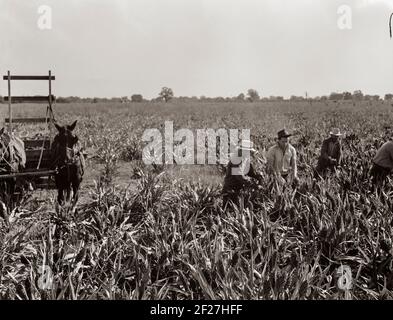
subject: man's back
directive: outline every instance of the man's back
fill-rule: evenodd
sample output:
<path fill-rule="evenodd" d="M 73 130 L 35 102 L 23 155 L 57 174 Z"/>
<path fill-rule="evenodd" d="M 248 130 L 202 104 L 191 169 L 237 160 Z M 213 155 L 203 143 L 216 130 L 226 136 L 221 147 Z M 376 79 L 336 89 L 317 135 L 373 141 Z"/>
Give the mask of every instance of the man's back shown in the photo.
<path fill-rule="evenodd" d="M 336 160 L 336 164 L 340 164 L 339 163 L 341 159 L 341 143 L 339 140 L 335 140 L 330 137 L 323 141 L 321 150 L 321 154 L 318 161 L 320 165 L 330 165 L 330 159 L 334 159 Z"/>
<path fill-rule="evenodd" d="M 373 160 L 374 163 L 379 166 L 386 168 L 393 169 L 393 141 L 388 141 L 383 144 L 377 152 Z"/>
<path fill-rule="evenodd" d="M 256 171 L 251 163 L 248 163 L 248 171 L 241 168 L 244 164 L 242 161 L 238 164 L 234 164 L 232 160 L 227 164 L 226 175 L 224 181 L 224 190 L 240 190 L 246 185 L 250 184 L 251 182 L 250 178 L 261 179 L 261 175 L 258 173 Z"/>

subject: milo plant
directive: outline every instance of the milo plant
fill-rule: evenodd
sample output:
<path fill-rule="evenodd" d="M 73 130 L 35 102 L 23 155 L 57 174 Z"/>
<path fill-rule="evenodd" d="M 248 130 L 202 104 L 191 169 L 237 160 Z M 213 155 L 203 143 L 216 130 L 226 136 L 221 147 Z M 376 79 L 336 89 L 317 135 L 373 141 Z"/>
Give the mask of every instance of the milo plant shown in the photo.
<path fill-rule="evenodd" d="M 124 149 L 124 146 L 127 141 L 124 134 L 119 134 L 118 132 L 109 130 L 104 130 L 97 144 L 98 144 L 97 157 L 103 164 L 100 178 L 103 183 L 107 184 L 112 182 L 113 178 L 116 174 L 118 169 L 118 162 L 121 156 Z"/>

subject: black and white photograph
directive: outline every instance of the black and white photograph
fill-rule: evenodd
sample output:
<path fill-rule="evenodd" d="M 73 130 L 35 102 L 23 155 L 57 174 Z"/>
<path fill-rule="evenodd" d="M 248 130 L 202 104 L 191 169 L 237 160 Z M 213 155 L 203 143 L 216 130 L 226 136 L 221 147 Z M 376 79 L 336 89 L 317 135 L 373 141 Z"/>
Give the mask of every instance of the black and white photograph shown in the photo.
<path fill-rule="evenodd" d="M 0 300 L 106 300 L 149 301 L 144 318 L 200 316 L 240 316 L 247 311 L 246 300 L 393 300 L 393 44 L 393 0 L 7 0 L 0 1 Z M 190 308 L 170 301 L 196 302 Z"/>

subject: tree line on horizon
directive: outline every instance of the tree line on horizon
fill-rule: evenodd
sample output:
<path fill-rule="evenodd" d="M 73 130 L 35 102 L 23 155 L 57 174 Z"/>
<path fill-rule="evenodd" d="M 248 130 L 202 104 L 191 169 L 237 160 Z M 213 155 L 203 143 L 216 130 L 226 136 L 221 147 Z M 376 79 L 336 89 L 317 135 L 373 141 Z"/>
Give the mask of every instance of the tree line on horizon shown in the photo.
<path fill-rule="evenodd" d="M 218 97 L 194 96 L 190 97 L 184 96 L 175 97 L 172 89 L 167 87 L 163 87 L 157 97 L 152 99 L 146 99 L 140 94 L 132 94 L 131 96 L 127 96 L 107 98 L 89 97 L 85 98 L 76 96 L 62 97 L 56 97 L 56 103 L 106 103 L 110 102 L 115 103 L 129 103 L 152 102 L 167 102 L 171 100 L 185 102 L 189 101 L 212 102 L 256 102 L 260 101 L 264 102 L 285 101 L 340 101 L 344 100 L 359 101 L 379 101 L 383 99 L 378 95 L 363 94 L 361 90 L 355 90 L 353 93 L 345 91 L 340 93 L 338 92 L 333 92 L 329 95 L 327 95 L 312 97 L 307 96 L 307 93 L 303 96 L 292 95 L 286 99 L 282 96 L 277 96 L 261 97 L 256 89 L 249 89 L 246 94 L 242 93 L 233 97 Z M 388 93 L 384 95 L 383 100 L 393 100 L 393 94 Z M 5 104 L 3 97 L 0 95 L 0 102 Z"/>

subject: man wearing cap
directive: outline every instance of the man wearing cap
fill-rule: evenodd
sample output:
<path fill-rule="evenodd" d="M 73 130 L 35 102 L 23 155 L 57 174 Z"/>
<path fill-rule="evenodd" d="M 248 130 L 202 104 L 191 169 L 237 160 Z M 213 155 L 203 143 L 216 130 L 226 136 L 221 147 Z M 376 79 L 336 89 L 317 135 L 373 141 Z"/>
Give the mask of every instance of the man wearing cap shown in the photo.
<path fill-rule="evenodd" d="M 290 176 L 292 177 L 294 183 L 298 183 L 299 181 L 297 173 L 297 157 L 295 148 L 289 143 L 289 137 L 293 135 L 289 133 L 285 129 L 278 131 L 277 144 L 273 146 L 268 150 L 267 155 L 267 161 L 268 169 L 276 178 L 279 184 L 281 185 L 285 184 Z"/>
<path fill-rule="evenodd" d="M 253 168 L 252 162 L 257 152 L 253 147 L 252 141 L 248 140 L 242 140 L 241 144 L 237 146 L 234 155 L 233 153 L 227 166 L 222 193 L 223 193 L 224 207 L 231 201 L 237 205 L 239 205 L 239 197 L 242 191 L 255 186 L 262 181 L 262 176 Z"/>
<path fill-rule="evenodd" d="M 342 134 L 338 128 L 333 128 L 330 133 L 330 137 L 324 140 L 322 144 L 320 157 L 319 157 L 317 166 L 316 168 L 315 177 L 323 177 L 327 170 L 333 170 L 340 165 L 341 161 L 342 149 L 340 138 Z"/>
<path fill-rule="evenodd" d="M 378 150 L 373 160 L 373 164 L 370 172 L 372 179 L 373 185 L 383 186 L 386 181 L 386 179 L 391 172 L 393 168 L 393 141 L 391 140 L 384 143 Z"/>

